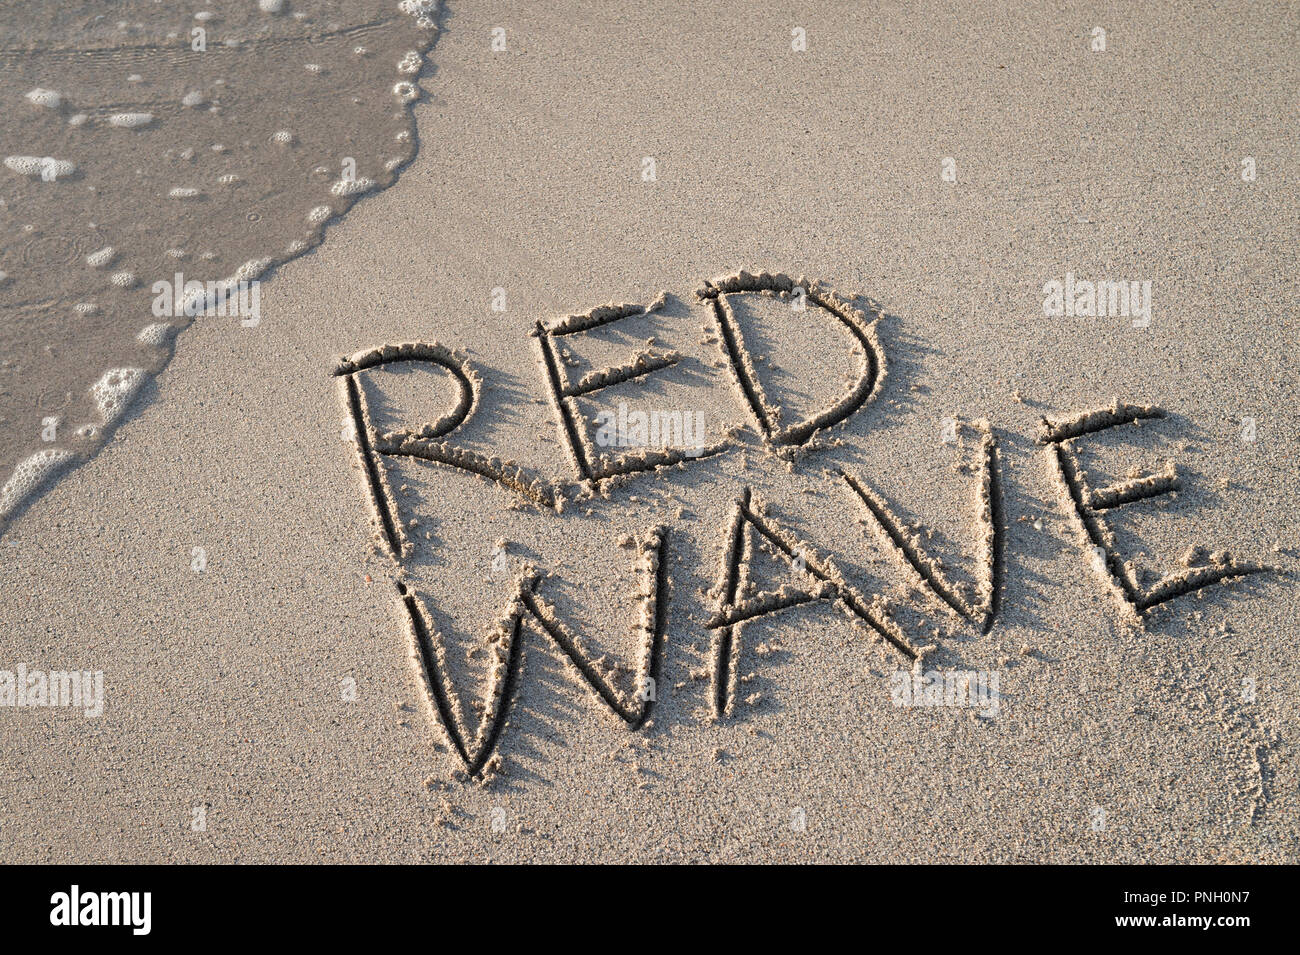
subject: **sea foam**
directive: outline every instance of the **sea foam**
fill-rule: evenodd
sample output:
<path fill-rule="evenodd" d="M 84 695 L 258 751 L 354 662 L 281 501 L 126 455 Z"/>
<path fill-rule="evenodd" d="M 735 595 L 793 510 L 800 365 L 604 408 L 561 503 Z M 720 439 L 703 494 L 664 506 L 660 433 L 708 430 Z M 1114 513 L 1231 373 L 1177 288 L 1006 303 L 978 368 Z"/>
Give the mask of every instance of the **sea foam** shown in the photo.
<path fill-rule="evenodd" d="M 153 114 L 144 112 L 126 112 L 112 115 L 109 120 L 110 124 L 117 127 L 131 129 L 142 128 L 151 124 L 154 119 Z"/>
<path fill-rule="evenodd" d="M 58 110 L 62 103 L 61 93 L 51 90 L 38 87 L 25 94 L 25 98 L 35 105 Z"/>
<path fill-rule="evenodd" d="M 123 414 L 145 380 L 145 374 L 142 369 L 125 367 L 110 370 L 91 386 L 90 392 L 95 401 L 104 425 L 111 424 Z"/>
<path fill-rule="evenodd" d="M 22 502 L 35 491 L 49 478 L 69 462 L 75 456 L 70 452 L 59 449 L 46 449 L 38 452 L 21 461 L 14 469 L 9 478 L 0 490 L 0 524 L 7 520 Z"/>
<path fill-rule="evenodd" d="M 76 165 L 71 161 L 55 159 L 51 157 L 42 157 L 22 155 L 11 155 L 4 158 L 4 165 L 11 170 L 22 175 L 47 181 L 51 181 L 72 175 L 76 170 Z"/>

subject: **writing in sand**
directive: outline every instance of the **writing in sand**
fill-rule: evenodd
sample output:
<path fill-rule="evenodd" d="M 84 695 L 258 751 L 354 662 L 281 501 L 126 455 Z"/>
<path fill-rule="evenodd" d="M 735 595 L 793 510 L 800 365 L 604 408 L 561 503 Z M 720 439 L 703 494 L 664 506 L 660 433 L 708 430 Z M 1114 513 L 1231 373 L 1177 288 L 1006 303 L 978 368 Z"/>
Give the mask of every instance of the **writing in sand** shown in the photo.
<path fill-rule="evenodd" d="M 678 353 L 645 347 L 625 362 L 570 381 L 562 352 L 563 339 L 659 310 L 667 300 L 664 294 L 648 305 L 608 305 L 533 327 L 543 387 L 549 398 L 572 477 L 557 480 L 508 459 L 457 445 L 455 438 L 479 407 L 482 378 L 467 358 L 437 341 L 387 344 L 341 359 L 335 369 L 378 546 L 400 567 L 413 548 L 386 475 L 390 459 L 417 458 L 497 483 L 520 503 L 561 520 L 566 502 L 594 497 L 651 472 L 689 468 L 739 447 L 734 431 L 709 444 L 680 416 L 653 421 L 623 408 L 596 415 L 594 436 L 577 403 L 620 384 L 658 374 L 680 362 Z M 695 294 L 715 327 L 731 383 L 767 451 L 790 460 L 823 447 L 830 430 L 842 425 L 878 395 L 889 364 L 875 329 L 882 314 L 807 278 L 778 273 L 743 271 L 707 281 Z M 497 750 L 522 668 L 520 644 L 526 624 L 553 643 L 602 707 L 635 731 L 646 725 L 654 712 L 668 628 L 668 553 L 675 528 L 659 524 L 635 536 L 633 561 L 641 583 L 633 663 L 609 671 L 544 597 L 541 572 L 525 566 L 486 641 L 490 657 L 474 724 L 467 721 L 449 673 L 444 641 L 415 590 L 398 574 L 397 597 L 432 714 L 469 777 L 488 778 L 501 765 Z M 832 552 L 802 540 L 783 525 L 754 490 L 742 486 L 725 525 L 715 533 L 720 554 L 716 584 L 711 591 L 709 699 L 713 717 L 724 720 L 736 705 L 741 640 L 745 624 L 813 602 L 829 602 L 906 664 L 918 668 L 932 647 L 921 645 L 897 619 L 884 595 L 867 596 L 840 569 Z M 1127 623 L 1139 626 L 1155 608 L 1179 597 L 1274 568 L 1195 548 L 1177 571 L 1146 585 L 1121 554 L 1107 518 L 1114 508 L 1176 492 L 1181 482 L 1174 465 L 1107 486 L 1092 487 L 1079 461 L 1079 447 L 1100 432 L 1164 418 L 1161 408 L 1115 401 L 1110 406 L 1042 419 L 1036 438 L 1065 511 L 1074 525 L 1081 553 Z M 827 473 L 927 600 L 985 634 L 999 616 L 1005 528 L 997 433 L 987 421 L 970 426 L 979 441 L 973 485 L 973 582 L 958 584 L 862 474 L 846 466 Z M 777 299 L 797 310 L 820 309 L 841 333 L 857 369 L 842 393 L 797 421 L 787 422 L 765 391 L 735 312 L 743 295 Z M 365 389 L 366 372 L 396 363 L 419 367 L 452 382 L 455 398 L 440 419 L 409 428 L 381 429 L 372 418 Z M 746 581 L 756 548 L 788 564 L 792 583 L 757 593 Z"/>

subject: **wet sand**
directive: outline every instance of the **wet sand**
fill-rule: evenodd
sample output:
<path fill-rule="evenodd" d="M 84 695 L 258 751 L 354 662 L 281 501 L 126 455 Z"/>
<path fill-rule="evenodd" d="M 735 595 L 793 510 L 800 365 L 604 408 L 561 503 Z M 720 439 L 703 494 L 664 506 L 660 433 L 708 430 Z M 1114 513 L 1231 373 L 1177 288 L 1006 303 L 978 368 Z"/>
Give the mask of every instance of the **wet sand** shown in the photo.
<path fill-rule="evenodd" d="M 5 153 L 0 171 L 0 337 L 0 527 L 44 480 L 91 456 L 117 424 L 145 380 L 166 364 L 175 335 L 197 319 L 253 328 L 260 319 L 260 278 L 321 242 L 330 223 L 363 196 L 392 183 L 416 150 L 409 106 L 418 96 L 425 54 L 436 37 L 436 10 L 423 17 L 426 26 L 385 0 L 346 4 L 225 2 L 190 12 L 138 0 L 94 16 L 60 4 L 10 5 L 0 13 L 0 77 Z"/>

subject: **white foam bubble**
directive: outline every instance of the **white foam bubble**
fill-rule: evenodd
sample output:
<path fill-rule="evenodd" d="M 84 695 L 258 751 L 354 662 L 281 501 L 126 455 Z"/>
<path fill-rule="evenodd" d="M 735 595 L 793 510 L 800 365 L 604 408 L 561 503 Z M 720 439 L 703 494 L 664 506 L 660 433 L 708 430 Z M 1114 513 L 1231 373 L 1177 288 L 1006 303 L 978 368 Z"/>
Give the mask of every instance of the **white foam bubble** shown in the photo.
<path fill-rule="evenodd" d="M 266 13 L 275 14 L 282 12 L 284 3 L 283 0 L 259 0 L 258 4 L 261 11 Z"/>
<path fill-rule="evenodd" d="M 113 247 L 109 246 L 93 252 L 85 258 L 88 265 L 94 268 L 100 268 L 108 266 L 115 259 L 116 252 Z"/>
<path fill-rule="evenodd" d="M 31 176 L 40 174 L 41 157 L 31 156 L 11 155 L 4 158 L 4 164 L 10 169 L 21 174 Z"/>
<path fill-rule="evenodd" d="M 167 323 L 153 323 L 143 327 L 136 337 L 139 342 L 155 347 L 160 347 L 165 345 L 174 330 L 173 326 Z"/>
<path fill-rule="evenodd" d="M 11 155 L 4 159 L 5 166 L 16 173 L 49 181 L 70 175 L 76 171 L 76 165 L 70 161 L 55 159 L 47 156 L 43 157 L 20 155 Z"/>
<path fill-rule="evenodd" d="M 429 15 L 437 6 L 438 0 L 402 0 L 399 4 L 399 9 L 408 14 L 416 17 Z"/>
<path fill-rule="evenodd" d="M 17 464 L 9 478 L 0 490 L 0 521 L 7 519 L 27 497 L 40 487 L 46 480 L 65 465 L 74 457 L 72 453 L 62 449 L 46 449 L 32 455 Z"/>
<path fill-rule="evenodd" d="M 170 190 L 168 194 L 169 198 L 176 199 L 186 199 L 199 197 L 201 193 L 199 189 L 187 187 L 175 187 Z"/>
<path fill-rule="evenodd" d="M 136 284 L 136 277 L 134 273 L 129 271 L 121 271 L 114 273 L 111 277 L 112 285 L 122 288 L 133 288 Z"/>
<path fill-rule="evenodd" d="M 375 181 L 365 177 L 359 177 L 355 179 L 339 180 L 331 185 L 331 193 L 336 196 L 345 196 L 358 194 L 366 192 L 375 187 Z"/>
<path fill-rule="evenodd" d="M 83 113 L 78 113 L 68 118 L 68 124 L 75 127 L 79 127 L 87 122 L 89 118 L 87 114 Z"/>
<path fill-rule="evenodd" d="M 269 258 L 261 258 L 247 261 L 239 267 L 231 278 L 225 281 L 234 284 L 243 281 L 253 281 L 271 266 L 273 259 Z"/>
<path fill-rule="evenodd" d="M 287 130 L 280 130 L 271 135 L 271 140 L 278 144 L 285 145 L 290 144 L 294 141 L 294 137 L 293 133 Z"/>
<path fill-rule="evenodd" d="M 38 87 L 25 94 L 26 99 L 35 105 L 58 110 L 62 104 L 62 95 L 56 91 Z"/>
<path fill-rule="evenodd" d="M 102 420 L 105 425 L 110 424 L 123 414 L 145 380 L 145 374 L 143 369 L 124 367 L 108 371 L 90 388 L 90 392 L 97 405 Z"/>
<path fill-rule="evenodd" d="M 198 89 L 187 93 L 182 97 L 181 102 L 183 106 L 190 107 L 197 107 L 201 105 L 206 101 L 204 95 Z"/>
<path fill-rule="evenodd" d="M 0 270 L 0 286 L 6 284 L 9 280 L 9 276 L 7 272 Z"/>
<path fill-rule="evenodd" d="M 419 90 L 414 84 L 407 81 L 401 81 L 393 86 L 393 95 L 399 100 L 404 103 L 410 103 L 419 97 Z"/>
<path fill-rule="evenodd" d="M 223 185 L 233 185 L 241 181 L 241 177 L 236 174 L 228 173 L 219 177 L 218 182 Z"/>
<path fill-rule="evenodd" d="M 418 74 L 422 68 L 423 58 L 420 53 L 413 51 L 408 51 L 396 66 L 399 72 L 407 74 Z"/>
<path fill-rule="evenodd" d="M 321 205 L 311 209 L 307 216 L 309 223 L 318 224 L 325 222 L 333 215 L 333 211 L 331 207 L 326 205 Z"/>
<path fill-rule="evenodd" d="M 150 125 L 154 118 L 153 114 L 141 112 L 131 112 L 115 114 L 108 119 L 111 125 L 122 128 L 137 129 Z"/>
<path fill-rule="evenodd" d="M 80 302 L 74 305 L 74 309 L 78 314 L 87 315 L 97 312 L 99 307 L 96 303 L 86 302 Z"/>

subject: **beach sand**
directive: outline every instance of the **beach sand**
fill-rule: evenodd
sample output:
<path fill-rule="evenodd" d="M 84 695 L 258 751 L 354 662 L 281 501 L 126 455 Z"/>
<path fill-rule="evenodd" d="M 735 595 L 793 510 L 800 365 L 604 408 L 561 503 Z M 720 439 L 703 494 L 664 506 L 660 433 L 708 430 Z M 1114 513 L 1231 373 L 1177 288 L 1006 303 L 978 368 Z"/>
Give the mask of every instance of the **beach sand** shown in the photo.
<path fill-rule="evenodd" d="M 570 2 L 524 11 L 450 4 L 413 108 L 418 154 L 395 182 L 331 223 L 319 247 L 262 275 L 260 323 L 199 316 L 103 450 L 31 502 L 0 538 L 0 669 L 104 671 L 103 715 L 55 707 L 3 710 L 0 856 L 11 861 L 604 861 L 1161 862 L 1296 861 L 1297 588 L 1296 252 L 1295 23 L 1276 5 L 999 6 L 977 12 L 937 4 L 825 9 L 655 3 L 598 15 Z M 570 385 L 649 350 L 674 364 L 564 404 L 599 451 L 592 415 L 691 413 L 717 452 L 585 492 L 548 379 L 547 348 Z M 524 467 L 564 492 L 560 513 L 497 482 L 415 456 L 360 458 L 347 395 L 353 380 L 369 414 L 368 444 L 438 421 L 457 404 L 454 375 L 425 362 L 336 374 L 341 360 L 386 345 L 438 342 L 473 369 L 474 413 L 438 441 Z M 732 605 L 780 593 L 800 602 L 733 628 L 719 715 L 719 643 L 737 501 L 750 489 L 749 512 L 792 552 L 750 527 Z M 1150 315 L 1045 315 L 1048 282 L 1150 282 Z M 483 686 L 508 663 L 504 721 L 482 773 L 467 779 L 457 745 L 477 737 Z M 791 454 L 771 438 L 836 401 L 866 369 L 875 388 L 843 419 Z M 897 705 L 914 672 L 997 689 L 977 705 Z M 1042 442 L 1040 426 L 1120 401 L 1165 415 Z M 1161 471 L 1173 459 L 1178 490 L 1103 510 L 1086 492 Z M 443 635 L 438 665 L 461 713 L 451 734 L 419 660 L 420 626 Z M 1190 567 L 1261 569 L 1160 602 L 1160 580 Z M 740 269 L 809 279 L 790 297 L 716 291 Z M 609 302 L 653 305 L 658 308 L 566 336 L 536 333 Z M 729 328 L 777 421 L 767 436 L 727 353 Z M 890 510 L 884 533 L 844 473 Z M 387 528 L 368 499 L 377 479 L 395 517 Z M 535 567 L 529 598 L 552 625 L 512 603 Z M 649 719 L 634 680 L 656 674 Z M 979 490 L 989 460 L 994 498 L 983 515 Z M 1100 522 L 1110 529 L 1100 565 L 1091 551 Z M 399 582 L 420 614 L 415 635 Z M 655 665 L 638 663 L 657 633 Z M 1059 483 L 1058 448 L 1074 483 Z"/>

